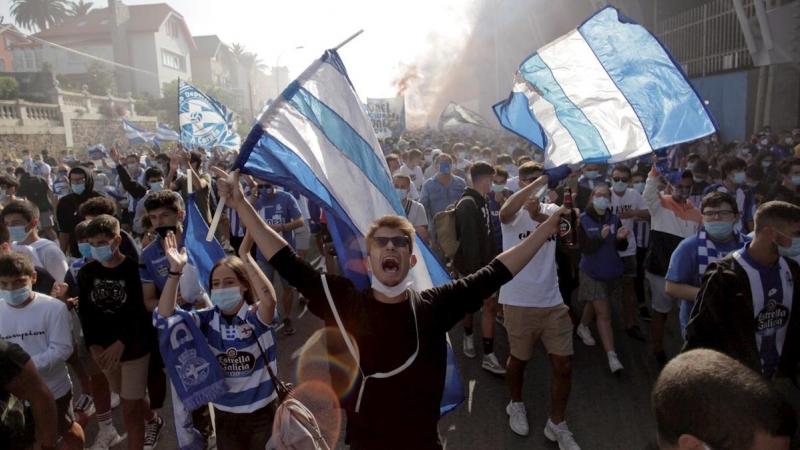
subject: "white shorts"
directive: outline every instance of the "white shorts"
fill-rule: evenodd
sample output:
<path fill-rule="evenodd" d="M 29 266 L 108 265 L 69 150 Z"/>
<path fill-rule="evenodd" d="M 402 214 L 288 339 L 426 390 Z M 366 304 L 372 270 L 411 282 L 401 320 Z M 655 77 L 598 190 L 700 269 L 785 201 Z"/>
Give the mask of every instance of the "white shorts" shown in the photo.
<path fill-rule="evenodd" d="M 296 247 L 296 250 L 308 250 L 310 243 L 310 230 L 307 223 L 304 222 L 303 226 L 294 230 L 294 235 Z"/>
<path fill-rule="evenodd" d="M 673 308 L 676 300 L 665 292 L 665 277 L 656 275 L 646 271 L 646 277 L 649 282 L 651 291 L 652 307 L 657 313 L 668 314 Z"/>

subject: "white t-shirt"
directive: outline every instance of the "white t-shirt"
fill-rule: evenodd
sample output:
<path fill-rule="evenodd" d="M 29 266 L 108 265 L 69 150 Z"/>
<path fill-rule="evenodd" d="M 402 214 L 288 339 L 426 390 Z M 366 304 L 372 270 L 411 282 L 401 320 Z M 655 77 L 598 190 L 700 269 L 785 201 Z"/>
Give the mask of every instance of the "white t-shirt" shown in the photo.
<path fill-rule="evenodd" d="M 47 239 L 41 238 L 29 245 L 37 252 L 37 253 L 44 269 L 53 277 L 56 283 L 62 283 L 68 270 L 68 265 L 64 254 L 56 243 Z"/>
<path fill-rule="evenodd" d="M 558 286 L 557 267 L 555 259 L 556 243 L 555 237 L 550 237 L 542 247 L 521 271 L 510 281 L 500 288 L 499 304 L 506 304 L 515 306 L 544 308 L 556 306 L 563 303 Z M 518 244 L 533 232 L 541 223 L 532 220 L 528 211 L 521 209 L 509 224 L 502 224 L 503 249 L 506 250 Z M 559 209 L 559 206 L 551 204 L 540 204 L 540 212 L 549 216 Z"/>
<path fill-rule="evenodd" d="M 11 246 L 12 250 L 24 253 L 31 257 L 31 258 L 35 267 L 43 267 L 40 259 L 36 251 L 29 245 L 22 245 L 15 242 Z"/>
<path fill-rule="evenodd" d="M 624 211 L 633 210 L 648 210 L 647 206 L 641 194 L 633 188 L 627 188 L 623 196 L 618 196 L 616 192 L 612 192 L 611 201 L 612 212 L 618 216 Z M 628 246 L 626 250 L 618 252 L 621 257 L 636 255 L 637 246 L 636 243 L 636 238 L 633 232 L 635 218 L 629 218 L 627 219 L 620 219 L 623 226 L 629 230 L 630 232 L 627 238 Z"/>
<path fill-rule="evenodd" d="M 0 301 L 0 338 L 17 344 L 29 354 L 35 366 L 56 400 L 66 394 L 72 389 L 66 362 L 74 350 L 70 316 L 64 302 L 36 292 L 34 300 L 23 308 L 13 308 L 4 301 Z"/>
<path fill-rule="evenodd" d="M 506 188 L 507 188 L 512 192 L 516 192 L 520 190 L 521 189 L 519 185 L 519 176 L 515 176 L 508 179 L 506 184 Z"/>
<path fill-rule="evenodd" d="M 408 211 L 407 216 L 408 219 L 415 228 L 421 226 L 428 227 L 428 219 L 425 210 L 424 206 L 420 203 L 416 201 L 411 200 L 409 205 L 403 209 Z"/>

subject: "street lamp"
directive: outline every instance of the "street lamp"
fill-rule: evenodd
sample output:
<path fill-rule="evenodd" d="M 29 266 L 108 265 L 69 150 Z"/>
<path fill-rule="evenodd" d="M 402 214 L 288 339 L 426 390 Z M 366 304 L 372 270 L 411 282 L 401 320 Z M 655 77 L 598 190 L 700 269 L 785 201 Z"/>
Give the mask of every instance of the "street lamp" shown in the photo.
<path fill-rule="evenodd" d="M 276 83 L 275 81 L 276 87 L 276 99 L 280 95 L 279 84 L 279 72 L 278 68 L 279 66 L 279 62 L 284 53 L 291 50 L 296 50 L 303 49 L 305 46 L 297 46 L 297 47 L 286 49 L 280 53 L 276 60 L 276 63 L 274 68 L 274 72 Z"/>

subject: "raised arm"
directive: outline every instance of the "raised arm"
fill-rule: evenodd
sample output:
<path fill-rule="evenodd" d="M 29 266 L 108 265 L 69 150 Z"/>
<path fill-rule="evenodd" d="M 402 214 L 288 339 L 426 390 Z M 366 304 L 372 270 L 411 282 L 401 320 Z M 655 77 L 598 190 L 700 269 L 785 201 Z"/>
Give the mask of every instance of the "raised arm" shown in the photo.
<path fill-rule="evenodd" d="M 274 320 L 276 305 L 276 296 L 274 288 L 272 284 L 263 272 L 258 266 L 252 255 L 248 252 L 242 256 L 247 271 L 250 278 L 254 296 L 258 303 L 258 315 L 263 324 L 271 324 Z"/>
<path fill-rule="evenodd" d="M 242 188 L 239 182 L 239 170 L 233 172 L 233 182 L 229 184 L 227 179 L 229 174 L 217 167 L 211 168 L 219 177 L 217 182 L 218 192 L 220 197 L 227 197 L 226 204 L 236 210 L 240 214 L 240 219 L 260 250 L 267 260 L 271 259 L 279 250 L 288 245 L 281 235 L 273 230 L 264 222 L 250 203 L 245 200 Z"/>
<path fill-rule="evenodd" d="M 176 238 L 172 232 L 168 232 L 167 236 L 161 241 L 164 248 L 167 260 L 169 263 L 169 273 L 160 297 L 157 310 L 159 315 L 166 318 L 172 316 L 175 310 L 177 299 L 178 288 L 183 269 L 188 260 L 185 247 L 178 251 L 177 247 Z M 178 272 L 178 276 L 173 274 Z"/>
<path fill-rule="evenodd" d="M 500 222 L 506 224 L 512 222 L 514 218 L 519 211 L 525 204 L 526 200 L 538 190 L 542 186 L 548 184 L 550 178 L 546 175 L 542 175 L 532 183 L 529 184 L 522 189 L 512 195 L 503 205 L 500 210 Z"/>

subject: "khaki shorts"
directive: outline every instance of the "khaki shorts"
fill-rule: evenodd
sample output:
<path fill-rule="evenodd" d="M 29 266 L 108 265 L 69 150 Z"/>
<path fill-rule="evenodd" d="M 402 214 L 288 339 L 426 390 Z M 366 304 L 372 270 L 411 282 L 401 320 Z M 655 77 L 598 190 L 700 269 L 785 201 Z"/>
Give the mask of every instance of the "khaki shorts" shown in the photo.
<path fill-rule="evenodd" d="M 563 304 L 546 308 L 524 307 L 509 305 L 503 305 L 505 318 L 504 323 L 507 331 L 511 349 L 511 355 L 522 361 L 528 361 L 531 357 L 537 340 L 541 339 L 548 354 L 560 356 L 568 356 L 573 354 L 573 326 L 568 314 L 569 308 Z"/>
<path fill-rule="evenodd" d="M 103 371 L 108 380 L 110 388 L 113 392 L 118 394 L 122 399 L 131 400 L 143 399 L 146 395 L 150 354 L 148 354 L 138 359 L 119 363 L 117 368 L 112 371 Z"/>

